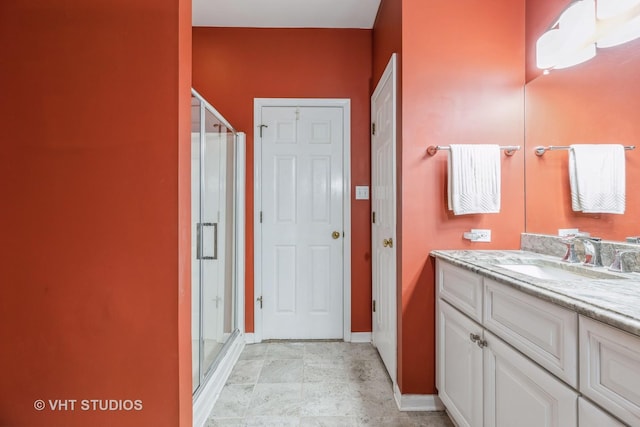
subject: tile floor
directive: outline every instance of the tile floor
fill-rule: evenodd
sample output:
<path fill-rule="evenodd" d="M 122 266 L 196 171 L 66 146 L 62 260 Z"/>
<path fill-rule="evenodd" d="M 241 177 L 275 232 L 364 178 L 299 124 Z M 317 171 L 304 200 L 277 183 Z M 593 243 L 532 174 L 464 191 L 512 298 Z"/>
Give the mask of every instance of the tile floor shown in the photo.
<path fill-rule="evenodd" d="M 375 348 L 369 344 L 355 344 L 340 342 L 276 342 L 247 345 L 221 393 L 209 418 L 207 427 L 222 426 L 317 426 L 336 427 L 340 426 L 411 427 L 448 427 L 453 425 L 444 412 L 399 412 L 394 401 L 391 382 Z"/>

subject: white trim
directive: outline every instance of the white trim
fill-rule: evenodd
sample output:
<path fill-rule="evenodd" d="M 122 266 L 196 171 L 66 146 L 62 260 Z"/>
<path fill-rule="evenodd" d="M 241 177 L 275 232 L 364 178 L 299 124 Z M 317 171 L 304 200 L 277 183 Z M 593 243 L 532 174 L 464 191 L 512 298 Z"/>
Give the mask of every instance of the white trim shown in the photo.
<path fill-rule="evenodd" d="M 254 295 L 256 299 L 262 294 L 261 271 L 261 258 L 262 236 L 259 218 L 262 204 L 261 197 L 261 168 L 260 161 L 262 156 L 259 138 L 255 136 L 260 123 L 261 111 L 262 107 L 273 106 L 300 107 L 341 107 L 343 112 L 343 221 L 344 231 L 343 248 L 344 252 L 343 267 L 343 339 L 347 342 L 351 341 L 351 185 L 351 126 L 350 99 L 321 99 L 317 98 L 309 99 L 281 98 L 254 98 L 254 242 Z M 262 318 L 258 301 L 254 301 L 254 342 L 262 342 Z"/>
<path fill-rule="evenodd" d="M 193 403 L 193 427 L 204 427 L 211 412 L 223 388 L 245 345 L 244 338 L 241 333 L 230 346 L 227 352 L 203 387 L 197 396 Z"/>
<path fill-rule="evenodd" d="M 442 411 L 446 409 L 437 395 L 417 394 L 402 394 L 397 384 L 394 384 L 394 397 L 397 405 L 400 411 Z"/>
<path fill-rule="evenodd" d="M 244 336 L 246 345 L 247 344 L 251 344 L 256 343 L 254 334 L 252 333 L 246 333 Z"/>
<path fill-rule="evenodd" d="M 372 333 L 370 332 L 352 332 L 350 342 L 353 343 L 371 343 Z"/>
<path fill-rule="evenodd" d="M 235 183 L 236 187 L 235 216 L 236 222 L 235 251 L 236 273 L 236 302 L 235 306 L 236 314 L 236 326 L 243 334 L 245 331 L 245 285 L 246 270 L 245 243 L 246 221 L 245 211 L 246 189 L 246 135 L 243 131 L 236 134 L 235 155 L 236 160 Z"/>

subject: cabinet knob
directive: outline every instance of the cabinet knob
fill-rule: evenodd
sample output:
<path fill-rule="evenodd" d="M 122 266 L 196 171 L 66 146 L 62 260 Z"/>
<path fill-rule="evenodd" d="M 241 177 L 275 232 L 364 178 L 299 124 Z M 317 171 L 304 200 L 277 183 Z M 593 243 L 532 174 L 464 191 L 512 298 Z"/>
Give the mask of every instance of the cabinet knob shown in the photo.
<path fill-rule="evenodd" d="M 476 343 L 480 348 L 486 347 L 488 345 L 486 340 L 477 340 Z"/>
<path fill-rule="evenodd" d="M 476 342 L 480 341 L 480 335 L 472 333 L 470 333 L 470 339 L 472 342 Z"/>

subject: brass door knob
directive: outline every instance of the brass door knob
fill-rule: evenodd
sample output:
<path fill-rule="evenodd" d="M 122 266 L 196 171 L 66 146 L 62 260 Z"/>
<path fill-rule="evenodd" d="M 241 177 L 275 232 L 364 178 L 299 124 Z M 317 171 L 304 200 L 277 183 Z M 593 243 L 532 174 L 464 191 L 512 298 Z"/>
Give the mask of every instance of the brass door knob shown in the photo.
<path fill-rule="evenodd" d="M 386 247 L 392 248 L 393 246 L 393 242 L 392 238 L 388 238 L 390 239 L 384 239 L 383 242 L 383 246 Z"/>
<path fill-rule="evenodd" d="M 338 239 L 340 236 L 340 232 L 338 231 L 334 231 L 332 234 L 332 238 L 334 239 Z"/>

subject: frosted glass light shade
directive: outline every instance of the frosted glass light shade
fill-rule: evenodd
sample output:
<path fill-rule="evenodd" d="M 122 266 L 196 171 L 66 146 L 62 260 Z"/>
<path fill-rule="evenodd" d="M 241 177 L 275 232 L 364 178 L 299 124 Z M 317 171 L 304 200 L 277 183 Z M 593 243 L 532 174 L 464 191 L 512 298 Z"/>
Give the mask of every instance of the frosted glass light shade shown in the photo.
<path fill-rule="evenodd" d="M 593 58 L 597 52 L 594 42 L 596 29 L 595 0 L 583 0 L 574 3 L 563 12 L 554 28 L 543 34 L 536 43 L 537 67 L 541 69 L 564 68 L 579 64 Z"/>
<path fill-rule="evenodd" d="M 597 7 L 597 16 L 598 20 L 602 21 L 603 27 L 607 29 L 602 31 L 597 42 L 598 47 L 605 48 L 622 44 L 640 37 L 640 0 L 598 0 Z"/>
<path fill-rule="evenodd" d="M 587 61 L 595 57 L 596 53 L 596 44 L 591 44 L 586 47 L 580 50 L 567 53 L 563 58 L 560 58 L 556 65 L 555 64 L 554 69 L 559 69 L 571 67 Z"/>
<path fill-rule="evenodd" d="M 579 50 L 594 39 L 596 30 L 596 9 L 594 0 L 583 0 L 574 3 L 565 10 L 559 18 L 558 25 L 564 36 L 564 51 L 570 51 Z"/>
<path fill-rule="evenodd" d="M 544 33 L 536 42 L 536 64 L 539 69 L 548 69 L 553 68 L 558 61 L 557 54 L 558 56 L 558 48 L 560 44 L 559 37 L 560 30 L 553 29 Z"/>
<path fill-rule="evenodd" d="M 597 42 L 597 46 L 602 48 L 613 47 L 633 40 L 640 37 L 640 15 L 619 27 L 611 29 L 607 34 L 599 38 Z"/>
<path fill-rule="evenodd" d="M 640 0 L 597 0 L 597 18 L 601 20 L 609 19 L 618 16 L 625 14 L 632 10 L 635 7 L 640 5 Z"/>

